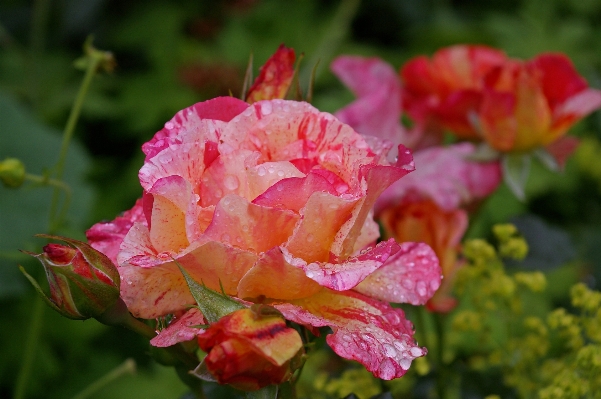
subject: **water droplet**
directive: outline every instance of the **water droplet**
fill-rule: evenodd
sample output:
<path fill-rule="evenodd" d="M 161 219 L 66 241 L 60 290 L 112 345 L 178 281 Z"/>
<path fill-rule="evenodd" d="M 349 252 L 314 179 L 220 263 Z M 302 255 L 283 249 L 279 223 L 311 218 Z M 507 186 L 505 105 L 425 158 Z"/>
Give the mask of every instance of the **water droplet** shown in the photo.
<path fill-rule="evenodd" d="M 403 358 L 399 363 L 399 364 L 404 370 L 408 370 L 410 367 L 412 362 L 411 359 Z"/>
<path fill-rule="evenodd" d="M 271 166 L 268 168 L 268 172 L 271 174 L 273 174 L 275 172 L 275 168 L 272 166 Z"/>
<path fill-rule="evenodd" d="M 221 240 L 224 242 L 229 242 L 230 238 L 229 234 L 225 233 L 223 235 L 222 233 Z"/>
<path fill-rule="evenodd" d="M 236 190 L 239 186 L 239 181 L 237 177 L 232 175 L 227 175 L 224 179 L 224 186 L 229 190 Z"/>
<path fill-rule="evenodd" d="M 410 350 L 411 355 L 415 357 L 418 357 L 423 355 L 423 351 L 419 348 L 417 347 L 412 347 Z"/>
<path fill-rule="evenodd" d="M 277 191 L 281 191 L 279 192 L 283 191 L 284 187 L 281 185 L 279 185 L 276 187 Z"/>
<path fill-rule="evenodd" d="M 174 128 L 174 124 L 173 123 L 169 121 L 170 122 L 166 122 L 164 126 L 167 130 L 170 130 Z"/>
<path fill-rule="evenodd" d="M 384 353 L 386 357 L 395 357 L 397 354 L 397 352 L 393 346 L 387 343 L 384 343 L 383 345 Z"/>
<path fill-rule="evenodd" d="M 420 281 L 417 285 L 417 293 L 421 296 L 425 296 L 427 293 L 427 291 L 425 283 L 422 281 Z"/>
<path fill-rule="evenodd" d="M 306 241 L 308 242 L 312 242 L 314 239 L 314 238 L 313 234 L 308 234 L 306 237 Z"/>
<path fill-rule="evenodd" d="M 258 168 L 257 173 L 260 176 L 264 176 L 266 175 L 266 171 L 264 167 L 262 166 Z"/>
<path fill-rule="evenodd" d="M 267 115 L 271 114 L 272 110 L 272 106 L 271 102 L 265 102 L 261 104 L 261 112 L 263 115 Z"/>
<path fill-rule="evenodd" d="M 277 172 L 277 174 L 279 177 L 283 177 L 284 175 L 284 171 L 280 170 Z"/>

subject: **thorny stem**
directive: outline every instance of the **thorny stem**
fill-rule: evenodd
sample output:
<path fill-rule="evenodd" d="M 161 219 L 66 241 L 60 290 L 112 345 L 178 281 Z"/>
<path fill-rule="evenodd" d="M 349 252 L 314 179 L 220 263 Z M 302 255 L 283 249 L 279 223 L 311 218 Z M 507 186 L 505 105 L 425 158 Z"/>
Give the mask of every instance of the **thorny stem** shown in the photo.
<path fill-rule="evenodd" d="M 136 370 L 136 364 L 133 359 L 129 358 L 124 361 L 123 363 L 88 386 L 83 390 L 73 397 L 73 399 L 85 399 L 92 395 L 105 386 L 122 376 L 128 374 L 134 374 Z"/>

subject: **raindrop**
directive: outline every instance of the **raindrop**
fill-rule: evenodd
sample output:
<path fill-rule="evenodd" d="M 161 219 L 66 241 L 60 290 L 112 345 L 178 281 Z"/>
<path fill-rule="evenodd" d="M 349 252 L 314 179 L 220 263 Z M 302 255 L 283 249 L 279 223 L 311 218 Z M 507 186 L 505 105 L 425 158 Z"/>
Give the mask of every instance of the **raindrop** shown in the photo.
<path fill-rule="evenodd" d="M 257 173 L 260 176 L 265 176 L 266 172 L 265 168 L 262 166 L 258 168 Z"/>
<path fill-rule="evenodd" d="M 236 190 L 239 186 L 239 181 L 237 177 L 232 175 L 227 175 L 224 179 L 224 186 L 229 190 Z"/>
<path fill-rule="evenodd" d="M 271 114 L 272 110 L 272 106 L 271 102 L 265 102 L 261 104 L 261 112 L 263 115 L 267 115 Z"/>

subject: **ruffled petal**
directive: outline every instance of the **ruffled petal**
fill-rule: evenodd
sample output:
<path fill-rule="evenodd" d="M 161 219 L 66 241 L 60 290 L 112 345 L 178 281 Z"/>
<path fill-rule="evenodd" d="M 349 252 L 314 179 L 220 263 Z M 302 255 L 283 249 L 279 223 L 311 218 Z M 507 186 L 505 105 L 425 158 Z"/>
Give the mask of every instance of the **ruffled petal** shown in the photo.
<path fill-rule="evenodd" d="M 338 355 L 344 358 L 358 361 L 378 378 L 389 380 L 403 376 L 409 368 L 414 358 L 426 355 L 427 350 L 418 346 L 413 338 L 413 326 L 406 318 L 402 310 L 353 292 L 340 293 L 324 289 L 319 293 L 307 298 L 273 305 L 289 320 L 302 324 L 315 327 L 330 326 L 334 333 L 327 336 L 326 341 Z"/>
<path fill-rule="evenodd" d="M 361 282 L 369 275 L 384 265 L 389 257 L 396 253 L 399 249 L 399 245 L 392 239 L 382 242 L 373 248 L 363 250 L 359 255 L 340 262 L 318 262 L 308 263 L 300 258 L 295 258 L 285 250 L 284 254 L 288 262 L 303 269 L 308 277 L 325 287 L 338 291 L 343 291 L 351 289 Z"/>
<path fill-rule="evenodd" d="M 234 117 L 249 107 L 245 102 L 232 97 L 219 97 L 214 99 L 195 104 L 178 112 L 165 126 L 161 131 L 157 132 L 153 138 L 142 146 L 142 150 L 146 155 L 146 160 L 150 159 L 167 147 L 172 144 L 178 144 L 183 142 L 187 134 L 193 134 L 204 131 L 210 132 L 203 138 L 216 142 L 218 138 L 213 134 L 214 130 L 212 129 L 205 130 L 203 120 L 211 120 L 228 122 Z"/>
<path fill-rule="evenodd" d="M 427 244 L 405 242 L 400 245 L 400 250 L 389 258 L 384 265 L 369 275 L 358 285 L 354 289 L 361 293 L 382 301 L 400 303 L 410 303 L 414 305 L 423 305 L 432 297 L 441 284 L 441 270 L 437 256 Z"/>

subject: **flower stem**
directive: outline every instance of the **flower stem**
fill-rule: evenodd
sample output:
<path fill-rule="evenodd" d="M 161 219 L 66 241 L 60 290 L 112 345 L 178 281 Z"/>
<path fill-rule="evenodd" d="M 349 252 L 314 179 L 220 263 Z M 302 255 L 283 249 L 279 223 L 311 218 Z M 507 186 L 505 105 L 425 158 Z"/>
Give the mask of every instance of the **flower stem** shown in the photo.
<path fill-rule="evenodd" d="M 438 372 L 437 385 L 438 399 L 445 399 L 448 397 L 447 392 L 448 394 L 447 388 L 451 385 L 448 380 L 448 373 L 444 363 L 444 348 L 445 340 L 444 321 L 445 319 L 443 314 L 435 314 L 434 320 L 437 339 L 437 346 L 436 359 Z"/>
<path fill-rule="evenodd" d="M 62 180 L 68 148 L 74 133 L 75 127 L 80 115 L 81 110 L 84 100 L 94 76 L 99 66 L 103 59 L 101 53 L 94 51 L 90 51 L 87 56 L 88 60 L 86 71 L 69 116 L 63 133 L 63 137 L 59 157 L 54 169 L 54 175 L 56 180 Z M 56 217 L 60 191 L 57 187 L 55 189 L 52 197 L 50 215 L 50 231 L 52 232 L 60 226 L 61 221 L 61 217 Z"/>
<path fill-rule="evenodd" d="M 91 384 L 83 390 L 73 397 L 73 399 L 85 399 L 92 395 L 105 386 L 122 376 L 128 374 L 134 374 L 136 370 L 136 363 L 132 358 L 127 359 L 120 365 Z"/>
<path fill-rule="evenodd" d="M 27 336 L 24 347 L 25 347 L 25 351 L 15 386 L 14 399 L 22 399 L 25 394 L 37 350 L 37 344 L 39 340 L 44 312 L 46 306 L 36 295 L 31 313 L 31 319 Z"/>

